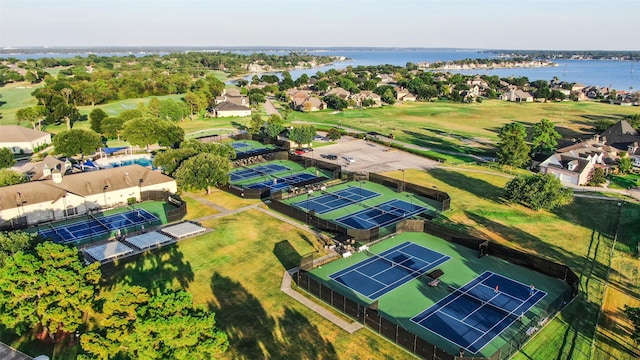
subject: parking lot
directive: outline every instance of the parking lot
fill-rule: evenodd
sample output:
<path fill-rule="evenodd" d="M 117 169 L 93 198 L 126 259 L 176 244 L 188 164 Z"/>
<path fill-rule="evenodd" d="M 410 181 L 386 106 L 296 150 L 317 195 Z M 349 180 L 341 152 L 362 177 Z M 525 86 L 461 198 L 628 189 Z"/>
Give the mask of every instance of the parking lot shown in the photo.
<path fill-rule="evenodd" d="M 326 155 L 330 154 L 337 155 L 337 160 L 323 160 L 336 163 L 342 166 L 344 170 L 351 171 L 383 172 L 404 169 L 422 169 L 427 170 L 433 168 L 438 162 L 391 148 L 375 143 L 347 136 L 338 140 L 336 144 L 316 147 L 313 151 L 301 155 L 310 158 L 321 158 L 321 155 Z M 347 161 L 347 158 L 353 158 L 352 162 Z"/>

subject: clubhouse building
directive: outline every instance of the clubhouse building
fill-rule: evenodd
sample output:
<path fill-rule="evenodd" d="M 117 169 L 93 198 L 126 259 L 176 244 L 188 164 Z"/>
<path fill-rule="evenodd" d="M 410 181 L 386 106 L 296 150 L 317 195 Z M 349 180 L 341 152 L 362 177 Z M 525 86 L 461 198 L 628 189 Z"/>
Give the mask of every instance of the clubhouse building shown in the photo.
<path fill-rule="evenodd" d="M 72 217 L 86 214 L 94 210 L 127 205 L 129 199 L 141 200 L 141 193 L 148 191 L 166 191 L 174 193 L 178 190 L 174 179 L 154 170 L 138 165 L 130 165 L 102 170 L 66 175 L 64 169 L 44 169 L 43 180 L 8 186 L 0 187 L 0 226 L 5 228 L 29 226 L 45 222 L 62 220 Z"/>

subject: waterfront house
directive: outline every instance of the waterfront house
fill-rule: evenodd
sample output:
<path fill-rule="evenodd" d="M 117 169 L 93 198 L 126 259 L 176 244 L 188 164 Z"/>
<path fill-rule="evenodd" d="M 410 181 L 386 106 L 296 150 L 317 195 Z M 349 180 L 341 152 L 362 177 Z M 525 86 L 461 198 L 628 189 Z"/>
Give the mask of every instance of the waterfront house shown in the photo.
<path fill-rule="evenodd" d="M 500 96 L 500 100 L 515 102 L 533 102 L 533 95 L 528 92 L 518 89 L 512 89 L 508 91 Z"/>

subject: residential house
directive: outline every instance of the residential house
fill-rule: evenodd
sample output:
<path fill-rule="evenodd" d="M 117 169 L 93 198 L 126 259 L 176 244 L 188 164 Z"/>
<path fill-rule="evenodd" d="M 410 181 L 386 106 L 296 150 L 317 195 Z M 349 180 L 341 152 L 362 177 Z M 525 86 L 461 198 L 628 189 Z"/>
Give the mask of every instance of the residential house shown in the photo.
<path fill-rule="evenodd" d="M 509 90 L 505 93 L 499 96 L 500 100 L 515 102 L 533 102 L 534 98 L 533 99 L 533 95 L 525 91 L 518 89 L 513 89 Z"/>
<path fill-rule="evenodd" d="M 558 178 L 563 183 L 578 185 L 584 185 L 588 183 L 591 172 L 593 168 L 593 164 L 589 161 L 585 159 L 571 157 L 556 153 L 540 164 L 540 172 L 544 174 L 552 174 Z"/>
<path fill-rule="evenodd" d="M 85 214 L 92 210 L 124 205 L 132 198 L 139 202 L 142 192 L 154 190 L 168 191 L 174 193 L 178 190 L 175 180 L 161 173 L 139 165 L 131 165 L 102 170 L 68 175 L 57 169 L 52 170 L 51 179 L 31 182 L 9 186 L 0 187 L 0 223 L 7 225 L 13 224 L 30 225 L 56 220 L 60 220 L 77 215 Z"/>
<path fill-rule="evenodd" d="M 292 100 L 292 109 L 303 112 L 310 112 L 323 110 L 327 108 L 327 104 L 319 98 L 310 96 L 304 99 L 298 98 Z"/>
<path fill-rule="evenodd" d="M 248 106 L 249 102 L 246 96 L 242 95 L 238 89 L 232 88 L 224 89 L 222 94 L 214 100 L 215 105 L 225 102 L 230 102 L 239 105 L 244 106 Z"/>
<path fill-rule="evenodd" d="M 354 94 L 350 96 L 350 99 L 354 101 L 357 107 L 361 107 L 362 105 L 362 101 L 367 100 L 371 100 L 375 103 L 371 107 L 377 107 L 382 106 L 382 102 L 381 97 L 377 94 L 371 91 L 366 90 L 368 91 L 362 91 L 359 93 Z"/>
<path fill-rule="evenodd" d="M 43 160 L 36 162 L 30 162 L 20 167 L 19 171 L 24 174 L 32 181 L 42 180 L 48 178 L 50 179 L 54 170 L 60 171 L 66 174 L 73 171 L 72 163 L 68 159 L 64 161 L 48 154 Z"/>
<path fill-rule="evenodd" d="M 218 104 L 214 107 L 209 109 L 210 114 L 215 117 L 240 117 L 251 116 L 251 110 L 248 106 L 240 105 L 230 101 L 226 101 Z"/>
<path fill-rule="evenodd" d="M 416 96 L 410 93 L 408 89 L 401 87 L 393 87 L 396 92 L 396 100 L 399 101 L 415 101 L 417 100 Z"/>
<path fill-rule="evenodd" d="M 5 147 L 11 149 L 14 154 L 33 153 L 34 149 L 51 144 L 51 134 L 49 133 L 25 127 L 14 125 L 7 125 L 5 126 L 0 126 L 0 147 Z"/>
<path fill-rule="evenodd" d="M 326 92 L 325 96 L 331 95 L 335 95 L 339 97 L 344 100 L 348 100 L 351 94 L 349 91 L 344 89 L 340 87 L 336 87 Z"/>
<path fill-rule="evenodd" d="M 600 134 L 600 138 L 602 142 L 616 149 L 620 152 L 626 152 L 631 158 L 635 166 L 640 167 L 640 150 L 638 146 L 640 143 L 640 136 L 636 130 L 625 120 L 621 120 Z"/>

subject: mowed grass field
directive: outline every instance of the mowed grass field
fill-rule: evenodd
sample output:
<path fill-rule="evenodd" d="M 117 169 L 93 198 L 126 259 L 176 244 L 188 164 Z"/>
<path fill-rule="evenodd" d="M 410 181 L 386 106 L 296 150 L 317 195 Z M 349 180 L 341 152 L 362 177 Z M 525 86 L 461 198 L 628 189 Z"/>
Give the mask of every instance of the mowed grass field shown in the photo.
<path fill-rule="evenodd" d="M 453 151 L 479 153 L 490 151 L 497 140 L 499 129 L 506 124 L 516 121 L 531 125 L 538 122 L 543 118 L 551 120 L 556 126 L 556 130 L 565 137 L 573 137 L 590 133 L 594 122 L 599 119 L 617 121 L 627 115 L 640 112 L 637 108 L 624 107 L 592 102 L 559 102 L 518 104 L 499 100 L 486 100 L 479 104 L 464 104 L 445 101 L 405 103 L 378 108 L 358 110 L 349 110 L 337 113 L 326 111 L 307 113 L 295 112 L 291 114 L 289 119 L 293 121 L 303 121 L 355 129 L 368 132 L 375 131 L 384 135 L 393 134 L 395 139 L 413 144 Z"/>

